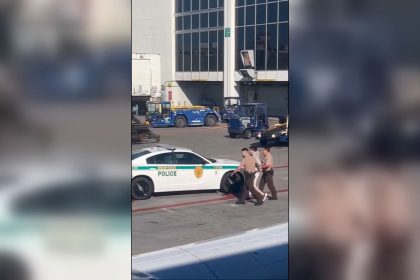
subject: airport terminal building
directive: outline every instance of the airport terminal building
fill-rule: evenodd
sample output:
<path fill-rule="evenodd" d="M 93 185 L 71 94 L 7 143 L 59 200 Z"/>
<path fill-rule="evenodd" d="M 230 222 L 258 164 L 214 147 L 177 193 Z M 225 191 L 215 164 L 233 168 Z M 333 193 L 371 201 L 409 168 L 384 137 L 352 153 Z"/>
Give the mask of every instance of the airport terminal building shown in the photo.
<path fill-rule="evenodd" d="M 263 102 L 268 104 L 268 113 L 273 116 L 286 115 L 288 110 L 288 1 L 280 0 L 159 0 L 151 1 L 133 0 L 133 32 L 132 53 L 158 53 L 161 58 L 161 95 L 163 100 L 171 101 L 176 105 L 199 105 L 222 106 L 229 103 Z M 240 54 L 243 50 L 253 51 L 253 69 L 241 70 L 245 68 Z"/>

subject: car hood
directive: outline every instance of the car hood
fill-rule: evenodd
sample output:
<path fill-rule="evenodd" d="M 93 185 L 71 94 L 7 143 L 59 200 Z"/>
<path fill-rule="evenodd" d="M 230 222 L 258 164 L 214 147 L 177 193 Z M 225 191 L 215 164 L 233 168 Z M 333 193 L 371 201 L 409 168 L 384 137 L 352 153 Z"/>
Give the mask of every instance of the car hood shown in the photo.
<path fill-rule="evenodd" d="M 231 165 L 235 165 L 239 166 L 240 164 L 240 162 L 232 160 L 225 159 L 221 159 L 215 158 L 213 159 L 217 161 L 213 164 L 220 164 Z"/>

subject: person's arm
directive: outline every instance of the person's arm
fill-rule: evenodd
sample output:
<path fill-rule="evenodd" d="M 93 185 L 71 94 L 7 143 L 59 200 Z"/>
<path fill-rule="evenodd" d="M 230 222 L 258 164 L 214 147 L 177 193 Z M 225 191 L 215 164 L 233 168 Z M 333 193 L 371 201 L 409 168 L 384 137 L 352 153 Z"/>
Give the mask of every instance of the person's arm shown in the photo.
<path fill-rule="evenodd" d="M 242 160 L 242 161 L 238 167 L 233 173 L 234 174 L 241 171 L 244 167 L 244 161 L 246 160 Z"/>
<path fill-rule="evenodd" d="M 271 158 L 270 160 L 266 160 L 265 164 L 262 166 L 262 170 L 266 170 L 272 168 L 272 163 Z"/>

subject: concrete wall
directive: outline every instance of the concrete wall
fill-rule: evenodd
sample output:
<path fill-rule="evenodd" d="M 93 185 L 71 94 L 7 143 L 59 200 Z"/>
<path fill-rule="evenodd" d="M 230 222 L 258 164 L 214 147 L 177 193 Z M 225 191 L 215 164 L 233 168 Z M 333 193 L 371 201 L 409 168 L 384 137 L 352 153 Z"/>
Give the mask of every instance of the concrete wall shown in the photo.
<path fill-rule="evenodd" d="M 172 6 L 174 1 L 170 0 L 155 0 L 151 1 L 141 0 L 132 0 L 132 53 L 151 53 L 160 54 L 161 58 L 161 79 L 162 83 L 172 80 L 174 59 L 173 52 L 174 47 L 173 42 L 173 19 L 174 19 Z"/>

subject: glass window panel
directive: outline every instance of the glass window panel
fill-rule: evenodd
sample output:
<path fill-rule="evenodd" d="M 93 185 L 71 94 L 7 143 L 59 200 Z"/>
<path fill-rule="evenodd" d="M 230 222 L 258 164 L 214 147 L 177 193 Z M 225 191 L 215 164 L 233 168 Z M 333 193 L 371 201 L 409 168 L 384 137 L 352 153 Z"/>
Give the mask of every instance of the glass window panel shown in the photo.
<path fill-rule="evenodd" d="M 177 55 L 176 60 L 176 71 L 183 71 L 183 60 L 182 56 L 183 50 L 183 45 L 182 38 L 183 40 L 182 34 L 177 34 L 176 37 L 176 51 Z"/>
<path fill-rule="evenodd" d="M 198 29 L 199 27 L 199 14 L 196 14 L 192 15 L 192 29 Z"/>
<path fill-rule="evenodd" d="M 219 0 L 218 5 L 218 7 L 223 8 L 224 6 L 224 0 Z"/>
<path fill-rule="evenodd" d="M 251 27 L 246 27 L 245 32 L 245 49 L 248 50 L 254 50 L 255 46 L 255 31 L 254 26 L 249 26 Z"/>
<path fill-rule="evenodd" d="M 288 68 L 288 23 L 279 23 L 278 26 L 278 38 L 279 36 L 278 43 L 278 69 L 281 70 L 287 70 Z"/>
<path fill-rule="evenodd" d="M 217 25 L 217 12 L 213 12 L 209 13 L 209 27 L 216 27 Z"/>
<path fill-rule="evenodd" d="M 223 71 L 224 65 L 224 32 L 223 30 L 219 30 L 218 33 L 218 71 Z"/>
<path fill-rule="evenodd" d="M 236 61 L 236 69 L 238 70 L 243 68 L 242 61 L 240 55 L 240 51 L 243 50 L 244 50 L 244 27 L 237 27 L 236 30 L 236 54 L 237 52 Z"/>
<path fill-rule="evenodd" d="M 217 71 L 217 45 L 218 47 L 217 40 L 217 31 L 210 31 L 209 34 L 209 71 Z"/>
<path fill-rule="evenodd" d="M 187 15 L 186 17 L 185 15 L 183 20 L 184 20 L 183 24 L 184 22 L 184 30 L 188 30 L 191 29 L 191 15 Z"/>
<path fill-rule="evenodd" d="M 255 61 L 255 66 L 257 70 L 264 70 L 265 68 L 265 60 L 266 40 L 266 25 L 261 25 L 256 27 L 255 50 L 256 49 L 255 53 L 255 57 L 256 63 Z"/>
<path fill-rule="evenodd" d="M 176 30 L 182 30 L 182 21 L 183 23 L 182 18 L 184 17 L 180 16 L 178 17 L 176 17 Z"/>
<path fill-rule="evenodd" d="M 192 0 L 192 11 L 194 11 L 199 10 L 199 6 L 200 2 L 199 0 Z"/>
<path fill-rule="evenodd" d="M 184 66 L 183 71 L 191 71 L 191 35 L 190 33 L 186 33 L 185 35 L 184 33 L 184 45 L 183 43 L 184 49 L 183 53 L 184 55 Z"/>
<path fill-rule="evenodd" d="M 212 8 L 217 8 L 218 2 L 218 0 L 209 0 L 209 7 Z"/>
<path fill-rule="evenodd" d="M 206 9 L 208 9 L 208 0 L 200 0 L 200 8 L 201 10 Z"/>
<path fill-rule="evenodd" d="M 218 14 L 218 26 L 219 26 L 223 27 L 224 25 L 224 13 L 223 11 L 219 11 Z"/>
<path fill-rule="evenodd" d="M 277 68 L 277 24 L 271 24 L 267 25 L 267 70 L 276 70 Z"/>
<path fill-rule="evenodd" d="M 257 4 L 264 3 L 266 3 L 266 0 L 257 0 Z"/>
<path fill-rule="evenodd" d="M 184 0 L 176 0 L 176 13 L 181 13 L 182 11 L 182 1 Z"/>
<path fill-rule="evenodd" d="M 277 21 L 277 4 L 279 3 L 270 3 L 268 4 L 267 15 L 267 23 L 276 23 Z"/>
<path fill-rule="evenodd" d="M 208 26 L 208 13 L 204 13 L 200 14 L 200 28 L 207 28 Z"/>
<path fill-rule="evenodd" d="M 191 11 L 191 0 L 183 0 L 183 10 L 184 12 L 188 12 Z"/>
<path fill-rule="evenodd" d="M 200 71 L 208 71 L 208 32 L 200 32 Z"/>
<path fill-rule="evenodd" d="M 236 6 L 244 6 L 245 4 L 245 0 L 237 0 Z"/>
<path fill-rule="evenodd" d="M 258 24 L 262 24 L 266 23 L 266 6 L 265 4 L 263 5 L 257 5 L 256 16 L 256 23 Z M 275 11 L 277 14 L 277 9 Z"/>
<path fill-rule="evenodd" d="M 282 1 L 284 2 L 279 2 L 279 20 L 280 22 L 284 21 L 288 21 L 289 19 L 289 5 L 288 1 Z"/>
<path fill-rule="evenodd" d="M 277 2 L 279 0 L 267 0 L 267 2 Z"/>
<path fill-rule="evenodd" d="M 200 53 L 199 44 L 199 33 L 197 32 L 193 33 L 192 34 L 192 56 L 192 71 L 199 71 L 199 51 Z"/>
<path fill-rule="evenodd" d="M 255 6 L 247 6 L 246 9 L 246 24 L 249 25 L 254 25 L 255 23 Z"/>
<path fill-rule="evenodd" d="M 239 26 L 243 26 L 244 24 L 244 9 L 246 8 L 242 7 L 241 8 L 237 8 L 236 11 L 236 25 Z"/>
<path fill-rule="evenodd" d="M 255 4 L 255 0 L 246 0 L 246 5 L 251 5 Z"/>

